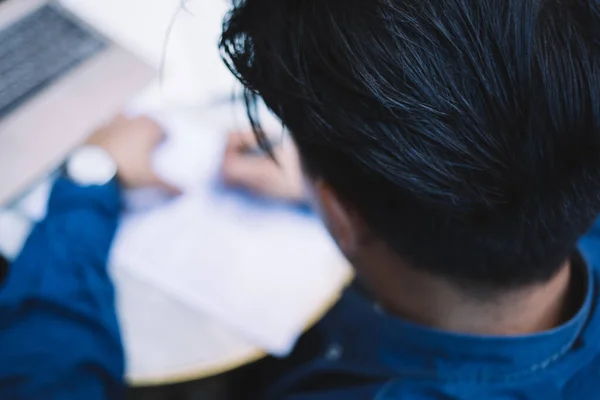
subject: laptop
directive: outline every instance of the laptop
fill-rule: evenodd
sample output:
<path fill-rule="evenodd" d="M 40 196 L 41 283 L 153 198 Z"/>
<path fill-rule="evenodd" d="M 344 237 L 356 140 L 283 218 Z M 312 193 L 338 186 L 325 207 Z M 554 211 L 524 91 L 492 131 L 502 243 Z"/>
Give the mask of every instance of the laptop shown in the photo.
<path fill-rule="evenodd" d="M 45 0 L 0 0 L 0 207 L 6 206 L 21 195 L 35 182 L 57 168 L 72 149 L 85 140 L 94 129 L 109 120 L 138 92 L 153 79 L 156 71 L 131 53 L 108 39 L 56 2 Z"/>

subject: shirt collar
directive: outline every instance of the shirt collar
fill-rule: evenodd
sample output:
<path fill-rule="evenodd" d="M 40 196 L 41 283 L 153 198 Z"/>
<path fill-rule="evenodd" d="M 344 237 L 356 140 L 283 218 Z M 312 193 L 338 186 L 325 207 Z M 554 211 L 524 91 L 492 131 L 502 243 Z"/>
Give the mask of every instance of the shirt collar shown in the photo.
<path fill-rule="evenodd" d="M 583 303 L 576 314 L 564 324 L 551 330 L 532 335 L 509 337 L 477 336 L 451 333 L 420 326 L 385 314 L 375 305 L 352 288 L 346 291 L 332 313 L 327 331 L 331 334 L 330 340 L 345 344 L 345 357 L 349 362 L 364 363 L 381 366 L 413 376 L 458 379 L 493 380 L 497 378 L 518 377 L 546 367 L 559 359 L 569 351 L 579 336 L 589 317 L 594 297 L 595 285 L 591 269 L 585 262 L 581 262 L 579 276 L 587 290 Z"/>

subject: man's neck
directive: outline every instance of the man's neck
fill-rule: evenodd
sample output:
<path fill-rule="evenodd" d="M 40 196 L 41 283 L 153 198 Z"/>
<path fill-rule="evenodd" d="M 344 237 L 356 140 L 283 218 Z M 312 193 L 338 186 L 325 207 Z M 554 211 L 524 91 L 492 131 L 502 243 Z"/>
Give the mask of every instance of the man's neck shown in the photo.
<path fill-rule="evenodd" d="M 437 329 L 465 334 L 501 336 L 530 334 L 550 329 L 559 325 L 570 317 L 569 294 L 571 275 L 571 263 L 566 261 L 559 272 L 548 282 L 509 292 L 483 301 L 469 296 L 457 286 L 441 278 L 408 267 L 382 263 L 373 269 L 373 264 L 362 274 L 366 282 L 387 311 L 407 320 Z"/>

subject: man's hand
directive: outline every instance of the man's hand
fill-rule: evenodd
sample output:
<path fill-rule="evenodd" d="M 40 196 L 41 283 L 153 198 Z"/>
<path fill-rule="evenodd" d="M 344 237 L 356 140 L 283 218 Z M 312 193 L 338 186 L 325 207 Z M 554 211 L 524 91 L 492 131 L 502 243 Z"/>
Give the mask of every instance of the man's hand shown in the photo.
<path fill-rule="evenodd" d="M 303 178 L 298 154 L 291 142 L 277 147 L 273 151 L 278 164 L 268 157 L 255 154 L 251 151 L 257 147 L 253 133 L 247 133 L 243 134 L 237 133 L 230 135 L 221 168 L 221 175 L 226 183 L 233 186 L 238 186 L 248 189 L 257 194 L 292 202 L 301 202 L 305 201 Z"/>
<path fill-rule="evenodd" d="M 181 193 L 179 189 L 159 178 L 152 169 L 152 153 L 164 138 L 164 134 L 161 127 L 154 121 L 147 117 L 139 117 L 131 119 L 120 115 L 107 125 L 99 129 L 86 141 L 87 145 L 98 146 L 108 152 L 115 162 L 118 170 L 117 175 L 121 183 L 127 188 L 159 187 L 173 194 Z"/>

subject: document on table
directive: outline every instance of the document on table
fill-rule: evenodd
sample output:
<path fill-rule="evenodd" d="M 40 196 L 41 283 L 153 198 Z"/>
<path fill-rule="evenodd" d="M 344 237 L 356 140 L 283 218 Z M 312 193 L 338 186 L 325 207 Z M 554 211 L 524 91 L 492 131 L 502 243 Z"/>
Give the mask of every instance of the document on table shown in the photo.
<path fill-rule="evenodd" d="M 317 218 L 310 212 L 281 204 L 275 204 L 222 188 L 217 177 L 218 166 L 224 145 L 224 137 L 214 132 L 202 132 L 199 128 L 195 133 L 171 131 L 167 142 L 156 158 L 155 167 L 159 173 L 183 187 L 186 193 L 179 198 L 144 212 L 131 212 L 124 219 L 117 235 L 111 256 L 111 261 L 184 302 L 223 321 L 248 339 L 275 355 L 285 355 L 290 351 L 299 335 L 334 302 L 350 276 L 348 266 Z"/>

